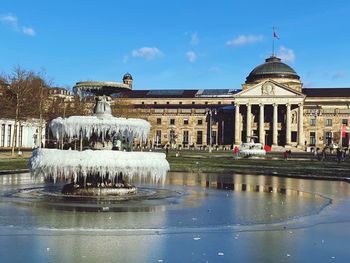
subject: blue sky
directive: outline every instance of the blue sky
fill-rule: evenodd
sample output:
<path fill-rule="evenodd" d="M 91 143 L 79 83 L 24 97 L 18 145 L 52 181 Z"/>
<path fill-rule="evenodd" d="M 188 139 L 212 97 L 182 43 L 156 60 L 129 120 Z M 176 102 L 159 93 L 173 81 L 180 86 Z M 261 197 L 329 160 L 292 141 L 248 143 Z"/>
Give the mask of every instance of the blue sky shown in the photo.
<path fill-rule="evenodd" d="M 36 71 L 44 69 L 56 86 L 71 87 L 78 81 L 90 80 L 121 81 L 124 74 L 129 71 L 134 79 L 134 89 L 165 89 L 240 88 L 246 77 L 254 67 L 264 62 L 265 58 L 271 55 L 272 43 L 272 25 L 280 26 L 276 32 L 280 39 L 275 42 L 275 52 L 299 74 L 305 87 L 350 87 L 350 0 L 322 1 L 224 1 L 140 1 L 72 0 L 48 1 L 2 0 L 0 7 L 0 71 L 8 73 L 17 65 Z"/>

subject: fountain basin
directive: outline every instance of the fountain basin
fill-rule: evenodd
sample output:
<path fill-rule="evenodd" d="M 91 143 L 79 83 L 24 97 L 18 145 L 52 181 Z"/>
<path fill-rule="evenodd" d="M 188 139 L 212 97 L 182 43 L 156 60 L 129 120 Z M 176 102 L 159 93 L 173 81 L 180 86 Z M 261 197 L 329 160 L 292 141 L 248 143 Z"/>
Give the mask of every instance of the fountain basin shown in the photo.
<path fill-rule="evenodd" d="M 141 182 L 149 178 L 154 183 L 164 183 L 167 172 L 170 168 L 164 153 L 140 152 L 126 152 L 107 150 L 88 150 L 82 151 L 50 149 L 36 149 L 29 161 L 28 165 L 33 177 L 42 175 L 47 179 L 53 179 L 55 182 L 60 179 L 71 180 L 76 183 L 80 177 L 86 178 L 90 175 L 97 175 L 101 178 L 109 178 L 114 183 L 118 183 L 118 175 L 123 174 L 123 180 L 131 182 L 134 178 L 138 178 Z"/>

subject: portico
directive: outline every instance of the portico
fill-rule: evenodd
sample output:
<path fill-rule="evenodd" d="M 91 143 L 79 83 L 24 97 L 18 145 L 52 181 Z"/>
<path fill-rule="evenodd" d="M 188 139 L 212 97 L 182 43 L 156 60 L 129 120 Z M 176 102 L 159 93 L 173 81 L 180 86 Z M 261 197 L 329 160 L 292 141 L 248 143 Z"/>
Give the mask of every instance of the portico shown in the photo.
<path fill-rule="evenodd" d="M 235 95 L 235 144 L 239 145 L 243 142 L 248 142 L 254 140 L 265 145 L 269 145 L 273 147 L 280 146 L 287 146 L 291 145 L 304 147 L 303 123 L 303 107 L 305 96 L 301 93 L 276 82 L 271 80 L 267 80 L 243 90 Z M 292 131 L 294 136 L 292 141 Z M 295 139 L 295 133 L 297 136 Z"/>

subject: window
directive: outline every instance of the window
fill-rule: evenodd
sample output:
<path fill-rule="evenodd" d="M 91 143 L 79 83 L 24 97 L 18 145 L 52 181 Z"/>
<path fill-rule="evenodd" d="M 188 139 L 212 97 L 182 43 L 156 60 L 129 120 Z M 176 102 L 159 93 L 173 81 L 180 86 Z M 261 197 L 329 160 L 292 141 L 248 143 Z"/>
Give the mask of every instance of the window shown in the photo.
<path fill-rule="evenodd" d="M 182 104 L 182 101 L 180 101 L 179 104 Z"/>
<path fill-rule="evenodd" d="M 211 134 L 211 145 L 215 145 L 216 143 L 216 131 L 212 131 Z M 207 144 L 209 145 L 209 137 L 208 140 Z"/>
<path fill-rule="evenodd" d="M 316 124 L 316 119 L 310 119 L 310 124 L 311 126 L 315 126 Z"/>
<path fill-rule="evenodd" d="M 184 125 L 188 125 L 188 119 L 184 119 Z"/>
<path fill-rule="evenodd" d="M 315 146 L 316 144 L 316 139 L 315 132 L 310 132 L 310 144 L 309 142 L 310 146 Z"/>
<path fill-rule="evenodd" d="M 198 125 L 202 125 L 203 123 L 202 119 L 198 119 L 197 123 Z"/>
<path fill-rule="evenodd" d="M 170 143 L 175 143 L 175 131 L 174 130 L 170 130 Z"/>
<path fill-rule="evenodd" d="M 346 124 L 344 125 L 348 126 L 348 119 L 342 119 L 342 124 Z"/>
<path fill-rule="evenodd" d="M 201 131 L 197 131 L 197 139 L 196 143 L 198 144 L 202 144 L 202 142 L 203 132 Z"/>
<path fill-rule="evenodd" d="M 144 101 L 142 101 L 142 104 L 144 104 Z"/>
<path fill-rule="evenodd" d="M 10 147 L 11 145 L 11 125 L 8 125 L 8 131 L 7 146 Z"/>
<path fill-rule="evenodd" d="M 221 101 L 219 101 L 218 104 L 221 105 Z"/>
<path fill-rule="evenodd" d="M 297 142 L 297 132 L 296 131 L 292 131 L 291 134 L 291 141 L 293 142 Z"/>
<path fill-rule="evenodd" d="M 326 126 L 332 126 L 332 119 L 326 119 Z"/>
<path fill-rule="evenodd" d="M 156 144 L 159 145 L 161 144 L 161 130 L 157 130 L 156 133 Z"/>
<path fill-rule="evenodd" d="M 157 104 L 156 100 L 155 102 L 154 100 L 154 104 Z"/>
<path fill-rule="evenodd" d="M 195 104 L 195 101 L 192 101 L 192 104 Z"/>
<path fill-rule="evenodd" d="M 329 146 L 332 144 L 332 132 L 327 132 L 325 133 L 326 141 L 326 145 Z"/>
<path fill-rule="evenodd" d="M 175 125 L 175 119 L 170 119 L 170 123 L 171 125 Z"/>
<path fill-rule="evenodd" d="M 5 124 L 2 124 L 1 131 L 1 147 L 4 147 L 5 145 Z"/>
<path fill-rule="evenodd" d="M 166 104 L 169 104 L 169 101 L 167 101 Z"/>
<path fill-rule="evenodd" d="M 208 105 L 208 102 L 206 100 L 205 105 Z"/>
<path fill-rule="evenodd" d="M 157 118 L 157 125 L 160 125 L 161 123 L 161 118 Z"/>
<path fill-rule="evenodd" d="M 189 131 L 185 131 L 187 130 L 183 131 L 183 143 L 184 145 L 188 144 Z"/>

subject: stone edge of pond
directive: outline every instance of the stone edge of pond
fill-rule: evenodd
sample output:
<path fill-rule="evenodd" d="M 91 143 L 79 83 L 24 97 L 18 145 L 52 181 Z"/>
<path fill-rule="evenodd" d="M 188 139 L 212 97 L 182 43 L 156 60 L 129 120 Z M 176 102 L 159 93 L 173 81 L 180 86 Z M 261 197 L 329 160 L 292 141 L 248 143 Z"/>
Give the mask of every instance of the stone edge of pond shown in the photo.
<path fill-rule="evenodd" d="M 18 170 L 0 170 L 0 175 L 12 174 L 27 173 L 29 172 L 29 169 L 20 169 Z"/>

